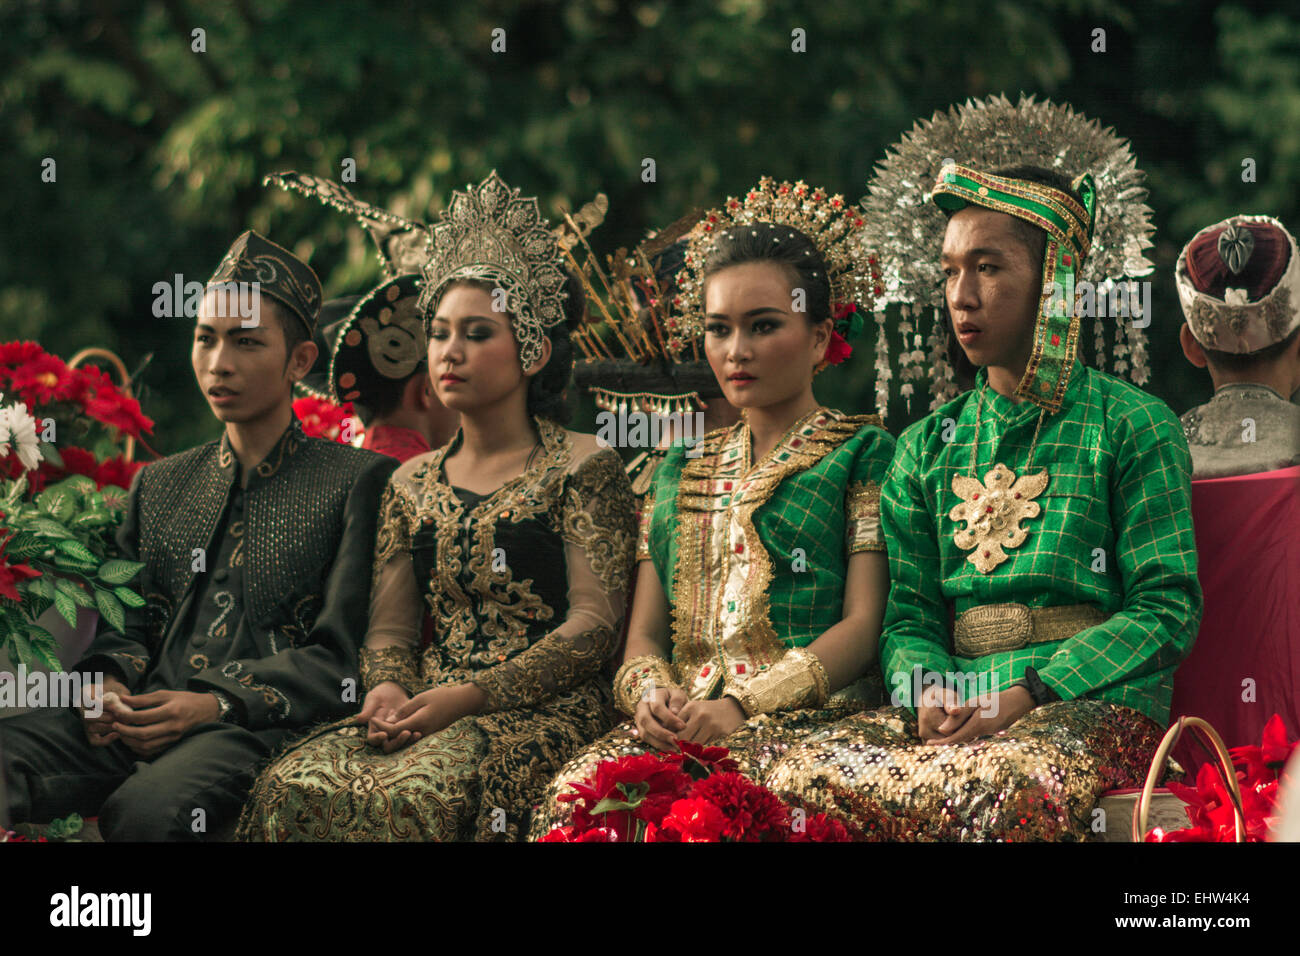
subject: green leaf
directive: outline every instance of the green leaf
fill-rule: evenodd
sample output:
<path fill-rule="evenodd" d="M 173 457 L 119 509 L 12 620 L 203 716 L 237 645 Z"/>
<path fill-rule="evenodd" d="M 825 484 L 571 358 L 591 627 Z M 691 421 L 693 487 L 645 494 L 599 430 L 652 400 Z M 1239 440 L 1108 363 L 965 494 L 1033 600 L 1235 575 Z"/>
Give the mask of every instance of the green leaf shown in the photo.
<path fill-rule="evenodd" d="M 44 460 L 48 462 L 54 467 L 61 469 L 65 468 L 64 463 L 61 455 L 53 443 L 42 441 L 39 444 L 39 450 Z"/>
<path fill-rule="evenodd" d="M 96 589 L 95 594 L 96 605 L 100 613 L 109 623 L 113 628 L 120 632 L 124 630 L 125 624 L 125 618 L 123 605 L 115 595 L 106 591 Z"/>
<path fill-rule="evenodd" d="M 127 606 L 135 608 L 142 607 L 146 604 L 145 600 L 135 592 L 128 588 L 123 586 L 118 586 L 113 589 L 113 594 Z"/>
<path fill-rule="evenodd" d="M 94 566 L 99 564 L 99 558 L 78 540 L 59 540 L 55 546 L 58 550 L 82 562 Z"/>
<path fill-rule="evenodd" d="M 39 556 L 49 549 L 49 544 L 36 536 L 24 531 L 16 533 L 7 543 L 5 550 L 9 558 L 19 560 Z"/>
<path fill-rule="evenodd" d="M 43 574 L 41 577 L 27 581 L 27 588 L 33 593 L 45 598 L 52 600 L 56 587 L 55 581 L 58 580 L 52 575 L 47 575 Z"/>
<path fill-rule="evenodd" d="M 67 490 L 56 485 L 47 489 L 36 496 L 35 502 L 38 508 L 52 519 L 62 524 L 66 524 L 74 515 L 76 511 L 73 495 Z"/>
<path fill-rule="evenodd" d="M 54 565 L 60 570 L 88 574 L 93 574 L 97 567 L 97 562 L 86 562 L 70 556 L 61 552 L 57 552 L 54 557 Z"/>
<path fill-rule="evenodd" d="M 74 813 L 65 818 L 53 820 L 45 826 L 44 836 L 50 841 L 66 841 L 77 835 L 83 829 L 84 821 L 78 814 Z"/>
<path fill-rule="evenodd" d="M 144 563 L 118 559 L 105 561 L 98 571 L 98 579 L 114 586 L 126 584 L 144 567 Z"/>
<path fill-rule="evenodd" d="M 55 577 L 54 582 L 56 590 L 63 593 L 71 598 L 74 592 L 82 590 L 73 579 L 62 577 Z"/>
<path fill-rule="evenodd" d="M 33 625 L 28 628 L 28 636 L 31 642 L 33 657 L 52 672 L 62 671 L 63 667 L 58 657 L 58 643 L 50 633 L 43 628 Z"/>
<path fill-rule="evenodd" d="M 71 539 L 75 537 L 61 522 L 46 517 L 36 517 L 26 523 L 29 529 L 38 533 L 58 539 Z"/>
<path fill-rule="evenodd" d="M 640 806 L 650 789 L 650 785 L 647 781 L 634 784 L 618 783 L 616 787 L 626 799 L 622 801 L 612 797 L 607 797 L 601 800 L 591 812 L 594 814 L 621 811 L 631 811 Z"/>
<path fill-rule="evenodd" d="M 45 832 L 46 839 L 50 841 L 59 840 L 63 839 L 65 835 L 65 823 L 61 820 L 55 820 L 46 825 Z"/>
<path fill-rule="evenodd" d="M 84 475 L 76 474 L 63 479 L 52 487 L 60 489 L 80 497 L 84 497 L 96 493 L 97 487 L 94 480 Z"/>
<path fill-rule="evenodd" d="M 54 594 L 54 606 L 71 627 L 75 627 L 77 622 L 77 603 L 63 591 L 59 590 Z"/>
<path fill-rule="evenodd" d="M 23 631 L 12 631 L 7 640 L 11 662 L 16 666 L 28 668 L 34 659 L 34 653 L 31 641 Z"/>
<path fill-rule="evenodd" d="M 640 805 L 640 801 L 633 803 L 621 801 L 614 798 L 606 797 L 599 802 L 591 811 L 593 815 L 611 812 L 635 810 Z"/>
<path fill-rule="evenodd" d="M 30 621 L 38 619 L 52 604 L 52 599 L 32 593 L 29 587 L 20 586 L 19 591 L 21 598 L 20 606 L 22 611 L 22 622 L 20 626 L 24 628 L 28 626 Z"/>
<path fill-rule="evenodd" d="M 70 597 L 81 607 L 95 607 L 94 598 L 83 588 L 75 585 L 65 593 Z"/>
<path fill-rule="evenodd" d="M 6 511 L 11 510 L 23 496 L 26 492 L 27 488 L 27 481 L 25 475 L 14 481 L 8 483 L 5 498 L 5 502 L 7 506 Z"/>
<path fill-rule="evenodd" d="M 110 524 L 113 520 L 112 516 L 104 509 L 90 510 L 76 516 L 69 521 L 69 526 L 75 528 L 97 528 Z"/>

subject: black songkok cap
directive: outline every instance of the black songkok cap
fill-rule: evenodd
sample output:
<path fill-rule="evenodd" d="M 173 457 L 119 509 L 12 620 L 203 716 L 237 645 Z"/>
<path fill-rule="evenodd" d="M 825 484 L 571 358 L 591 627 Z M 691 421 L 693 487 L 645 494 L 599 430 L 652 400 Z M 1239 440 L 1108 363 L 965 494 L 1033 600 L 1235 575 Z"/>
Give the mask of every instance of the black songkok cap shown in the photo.
<path fill-rule="evenodd" d="M 303 323 L 311 336 L 314 332 L 322 301 L 321 284 L 312 269 L 287 250 L 249 229 L 236 239 L 208 282 L 208 286 L 231 282 L 258 282 L 260 291 L 272 297 L 290 309 Z"/>

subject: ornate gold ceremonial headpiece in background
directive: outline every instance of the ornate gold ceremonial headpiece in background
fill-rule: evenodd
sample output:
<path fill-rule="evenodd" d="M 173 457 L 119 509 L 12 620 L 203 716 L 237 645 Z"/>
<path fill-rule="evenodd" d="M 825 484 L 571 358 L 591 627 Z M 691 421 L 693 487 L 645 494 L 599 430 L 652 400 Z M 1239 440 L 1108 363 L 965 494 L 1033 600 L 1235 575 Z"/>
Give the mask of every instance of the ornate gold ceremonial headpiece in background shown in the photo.
<path fill-rule="evenodd" d="M 862 204 L 867 222 L 861 240 L 880 257 L 883 289 L 876 318 L 879 330 L 876 349 L 877 407 L 884 413 L 895 368 L 891 367 L 885 329 L 885 305 L 900 304 L 903 347 L 897 370 L 903 396 L 910 397 L 914 381 L 931 379 L 932 410 L 959 393 L 947 355 L 951 331 L 945 318 L 943 275 L 938 262 L 947 221 L 942 210 L 928 199 L 944 165 L 959 164 L 981 171 L 1029 163 L 1075 177 L 1088 173 L 1095 188 L 1095 219 L 1088 254 L 1077 277 L 1093 284 L 1098 301 L 1120 280 L 1148 275 L 1154 267 L 1143 252 L 1152 245 L 1151 211 L 1145 201 L 1144 175 L 1138 168 L 1127 141 L 1067 105 L 1022 96 L 1016 104 L 999 95 L 951 107 L 919 121 L 892 146 L 877 167 Z M 1107 325 L 1111 328 L 1112 371 L 1142 385 L 1149 379 L 1145 332 L 1130 319 L 1098 314 L 1093 320 L 1092 365 L 1106 369 Z M 933 320 L 927 338 L 921 335 L 921 320 L 927 311 Z"/>

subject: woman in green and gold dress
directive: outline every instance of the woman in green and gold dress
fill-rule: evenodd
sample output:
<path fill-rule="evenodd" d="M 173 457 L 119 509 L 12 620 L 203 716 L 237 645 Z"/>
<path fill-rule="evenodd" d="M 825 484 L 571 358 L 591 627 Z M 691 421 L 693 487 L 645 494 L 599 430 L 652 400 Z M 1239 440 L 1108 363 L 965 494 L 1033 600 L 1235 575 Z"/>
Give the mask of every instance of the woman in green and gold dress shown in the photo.
<path fill-rule="evenodd" d="M 461 428 L 449 445 L 411 459 L 395 472 L 383 500 L 376 546 L 369 626 L 360 662 L 366 697 L 360 715 L 316 730 L 261 775 L 242 817 L 239 836 L 253 840 L 516 840 L 530 811 L 561 764 L 608 729 L 613 720 L 609 691 L 599 674 L 619 635 L 635 540 L 632 493 L 617 453 L 559 425 L 572 358 L 567 330 L 582 314 L 581 286 L 561 268 L 560 248 L 531 199 L 522 198 L 493 174 L 478 187 L 456 194 L 434 233 L 420 304 L 429 336 L 429 368 L 440 400 L 461 413 Z M 433 615 L 434 638 L 423 650 L 418 648 L 422 601 Z"/>
<path fill-rule="evenodd" d="M 761 783 L 768 767 L 801 737 L 837 719 L 882 701 L 875 650 L 887 589 L 886 559 L 879 529 L 879 492 L 894 446 L 875 415 L 850 416 L 819 405 L 812 391 L 813 376 L 820 368 L 843 360 L 848 350 L 835 325 L 849 331 L 869 297 L 871 270 L 856 239 L 862 220 L 843 213 L 843 201 L 802 184 L 764 180 L 754 190 L 706 216 L 692 233 L 685 269 L 678 281 L 677 314 L 665 320 L 670 348 L 684 354 L 693 334 L 702 331 L 706 355 L 728 401 L 745 411 L 741 423 L 709 433 L 694 447 L 675 446 L 660 465 L 642 515 L 636 589 L 624 662 L 614 681 L 618 708 L 631 718 L 567 763 L 550 786 L 529 833 L 534 840 L 571 820 L 570 805 L 556 799 L 603 761 L 654 749 L 673 752 L 679 739 L 728 747 L 743 773 Z"/>

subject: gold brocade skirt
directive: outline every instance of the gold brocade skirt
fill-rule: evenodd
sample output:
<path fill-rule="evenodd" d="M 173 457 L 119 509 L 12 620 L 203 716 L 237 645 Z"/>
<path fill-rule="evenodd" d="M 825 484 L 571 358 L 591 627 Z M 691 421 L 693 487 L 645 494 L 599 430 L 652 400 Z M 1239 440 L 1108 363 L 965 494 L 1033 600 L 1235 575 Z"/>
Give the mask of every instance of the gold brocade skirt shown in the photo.
<path fill-rule="evenodd" d="M 856 715 L 805 737 L 766 772 L 765 785 L 788 801 L 850 822 L 871 841 L 1082 841 L 1095 837 L 1093 810 L 1101 794 L 1109 789 L 1141 786 L 1163 731 L 1153 720 L 1128 707 L 1078 698 L 1037 707 L 1001 733 L 956 745 L 928 746 L 919 741 L 915 716 L 905 708 L 889 708 Z"/>
<path fill-rule="evenodd" d="M 235 839 L 256 842 L 305 841 L 347 842 L 450 841 L 513 841 L 522 838 L 529 814 L 559 766 L 611 726 L 612 708 L 608 693 L 593 681 L 534 708 L 524 708 L 468 717 L 388 755 L 367 744 L 365 728 L 351 724 L 352 717 L 317 728 L 273 761 L 259 776 L 242 813 Z"/>

